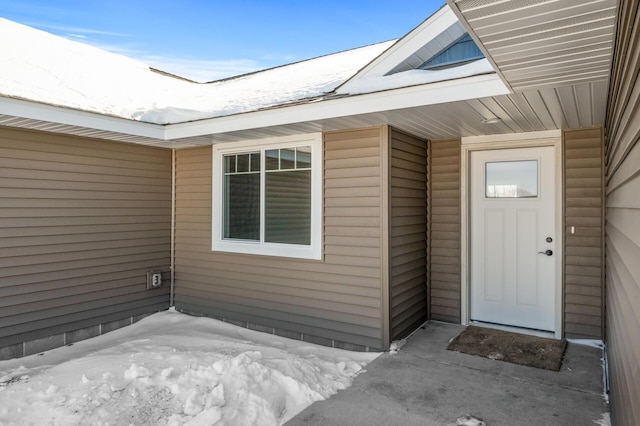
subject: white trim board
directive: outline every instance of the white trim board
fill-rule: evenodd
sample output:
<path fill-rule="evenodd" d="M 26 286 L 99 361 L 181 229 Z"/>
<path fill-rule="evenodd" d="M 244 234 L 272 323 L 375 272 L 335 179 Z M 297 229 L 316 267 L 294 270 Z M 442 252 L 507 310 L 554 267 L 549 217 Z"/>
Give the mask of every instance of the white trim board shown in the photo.
<path fill-rule="evenodd" d="M 26 119 L 37 120 L 103 131 L 163 140 L 165 136 L 165 126 L 151 123 L 142 122 L 80 110 L 19 99 L 9 98 L 0 96 L 0 114 Z"/>
<path fill-rule="evenodd" d="M 181 139 L 268 127 L 390 111 L 399 109 L 441 104 L 458 101 L 507 94 L 508 90 L 496 74 L 485 74 L 469 77 L 335 99 L 278 107 L 257 111 L 190 122 L 165 125 L 153 124 L 33 102 L 0 97 L 0 113 L 19 119 L 28 119 L 101 131 L 121 135 L 129 135 L 153 139 L 147 144 L 173 148 L 171 141 Z M 109 138 L 104 133 L 102 138 Z"/>
<path fill-rule="evenodd" d="M 461 142 L 462 145 L 497 143 L 504 143 L 507 145 L 517 141 L 538 141 L 546 139 L 556 139 L 562 137 L 562 129 L 554 130 L 532 132 L 512 134 L 505 134 L 485 135 L 465 137 L 462 137 Z"/>
<path fill-rule="evenodd" d="M 399 40 L 392 46 L 340 86 L 335 90 L 341 92 L 348 92 L 352 82 L 356 81 L 363 77 L 382 76 L 391 71 L 404 61 L 453 25 L 459 22 L 458 18 L 450 7 L 445 4 L 437 11 L 416 28 Z"/>

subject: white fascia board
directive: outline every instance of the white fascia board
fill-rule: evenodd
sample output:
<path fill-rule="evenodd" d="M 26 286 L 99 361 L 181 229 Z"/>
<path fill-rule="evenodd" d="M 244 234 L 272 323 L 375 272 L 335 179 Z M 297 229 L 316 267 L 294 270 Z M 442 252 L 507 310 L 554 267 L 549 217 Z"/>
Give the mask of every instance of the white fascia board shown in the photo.
<path fill-rule="evenodd" d="M 164 136 L 164 126 L 94 113 L 12 98 L 0 97 L 0 114 L 18 117 L 92 129 L 163 140 Z"/>
<path fill-rule="evenodd" d="M 465 78 L 359 95 L 295 105 L 177 124 L 161 125 L 147 123 L 17 99 L 0 97 L 0 114 L 17 117 L 150 138 L 167 141 L 184 138 L 320 120 L 417 107 L 506 94 L 510 93 L 508 89 L 496 74 L 485 74 Z"/>
<path fill-rule="evenodd" d="M 509 94 L 509 90 L 498 76 L 492 73 L 452 80 L 341 98 L 311 103 L 240 114 L 186 123 L 167 125 L 165 137 L 169 140 L 281 125 L 343 117 L 401 109 L 439 104 L 479 98 Z"/>
<path fill-rule="evenodd" d="M 376 59 L 339 87 L 342 92 L 349 92 L 349 83 L 362 77 L 381 76 L 386 74 L 423 47 L 427 43 L 435 38 L 459 21 L 456 15 L 448 5 L 445 5 L 415 29 L 402 38 Z"/>

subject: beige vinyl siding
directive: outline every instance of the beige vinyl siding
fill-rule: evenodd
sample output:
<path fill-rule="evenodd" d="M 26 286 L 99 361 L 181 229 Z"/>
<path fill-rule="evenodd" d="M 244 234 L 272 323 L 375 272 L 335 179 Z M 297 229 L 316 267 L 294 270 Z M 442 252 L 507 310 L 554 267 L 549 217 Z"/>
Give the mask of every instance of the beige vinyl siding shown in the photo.
<path fill-rule="evenodd" d="M 428 281 L 430 288 L 431 319 L 460 323 L 461 319 L 461 262 L 460 172 L 461 140 L 429 141 L 428 164 L 428 198 L 429 202 L 428 235 Z"/>
<path fill-rule="evenodd" d="M 269 331 L 330 345 L 350 344 L 379 349 L 383 347 L 382 289 L 382 181 L 381 174 L 382 128 L 362 129 L 324 134 L 324 259 L 320 261 L 216 252 L 211 251 L 212 151 L 210 147 L 177 151 L 176 265 L 176 307 L 187 312 L 202 314 Z"/>
<path fill-rule="evenodd" d="M 391 150 L 390 194 L 391 198 L 390 253 L 390 292 L 391 336 L 392 340 L 404 337 L 427 319 L 426 254 L 427 209 L 426 186 L 426 163 L 427 145 L 425 141 L 391 128 L 390 144 Z"/>
<path fill-rule="evenodd" d="M 606 156 L 607 169 L 606 200 L 606 255 L 607 343 L 609 363 L 613 425 L 640 425 L 640 328 L 640 142 L 640 80 L 640 12 L 637 0 L 622 0 L 619 4 L 618 27 L 607 117 Z"/>
<path fill-rule="evenodd" d="M 604 203 L 603 150 L 603 139 L 602 128 L 568 130 L 563 133 L 564 151 L 565 236 L 564 257 L 564 333 L 566 338 L 580 338 L 603 339 L 604 325 L 604 238 L 603 207 Z M 570 233 L 573 225 L 575 233 Z"/>
<path fill-rule="evenodd" d="M 7 346 L 167 308 L 169 301 L 169 287 L 146 291 L 146 272 L 150 270 L 168 270 L 170 262 L 171 180 L 171 151 L 153 148 L 0 127 L 0 347 Z"/>

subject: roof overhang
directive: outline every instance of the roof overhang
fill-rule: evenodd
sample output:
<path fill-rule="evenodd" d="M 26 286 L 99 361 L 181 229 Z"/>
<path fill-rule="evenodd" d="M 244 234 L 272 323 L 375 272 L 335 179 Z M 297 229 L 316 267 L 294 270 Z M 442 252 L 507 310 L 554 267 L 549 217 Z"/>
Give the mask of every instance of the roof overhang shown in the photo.
<path fill-rule="evenodd" d="M 0 125 L 4 125 L 74 135 L 169 148 L 178 148 L 233 141 L 324 131 L 341 130 L 388 124 L 425 139 L 442 139 L 484 135 L 517 133 L 598 126 L 604 124 L 605 108 L 604 102 L 593 102 L 594 99 L 606 99 L 608 83 L 600 81 L 556 88 L 547 87 L 510 94 L 498 76 L 494 74 L 467 80 L 465 87 L 476 90 L 480 79 L 487 79 L 484 93 L 475 92 L 478 97 L 458 92 L 457 98 L 441 84 L 439 97 L 422 87 L 403 90 L 401 95 L 398 90 L 273 109 L 190 123 L 161 126 L 10 99 L 0 98 Z M 500 118 L 496 123 L 490 118 Z"/>
<path fill-rule="evenodd" d="M 586 2 L 562 0 L 532 0 L 525 2 L 498 2 L 491 0 L 447 0 L 452 9 L 498 72 L 365 94 L 322 98 L 251 112 L 179 124 L 157 125 L 20 100 L 0 97 L 0 125 L 12 126 L 170 148 L 204 145 L 229 141 L 389 124 L 426 139 L 433 139 L 553 130 L 604 125 L 609 73 L 616 12 L 616 0 L 593 0 Z M 395 51 L 388 50 L 365 71 L 379 73 L 418 47 L 416 35 L 429 35 L 428 25 L 423 24 L 398 43 L 398 55 L 391 58 Z M 425 22 L 451 29 L 451 11 L 446 6 Z"/>
<path fill-rule="evenodd" d="M 380 114 L 435 105 L 448 104 L 480 97 L 504 95 L 509 92 L 498 76 L 493 73 L 373 93 L 334 98 L 191 122 L 165 125 L 156 125 L 11 98 L 0 98 L 0 125 L 4 125 L 149 145 L 171 148 L 209 144 L 219 141 L 248 137 L 253 134 L 264 134 L 261 129 L 269 129 L 277 134 L 293 134 L 310 129 L 314 131 L 341 128 L 348 122 L 350 117 L 357 117 L 367 123 L 382 124 Z"/>
<path fill-rule="evenodd" d="M 177 139 L 209 134 L 213 135 L 244 130 L 248 123 L 255 128 L 319 121 L 354 116 L 379 113 L 403 109 L 450 103 L 473 98 L 505 94 L 509 92 L 495 73 L 476 76 L 404 88 L 351 96 L 299 105 L 289 108 L 278 108 L 188 123 L 169 125 L 166 129 L 166 139 Z"/>
<path fill-rule="evenodd" d="M 0 96 L 0 125 L 71 134 L 82 136 L 93 137 L 126 142 L 147 143 L 151 144 L 159 139 L 163 139 L 164 131 L 163 126 L 153 124 L 138 122 L 121 118 L 30 101 Z"/>
<path fill-rule="evenodd" d="M 617 0 L 593 0 L 585 1 L 551 0 L 507 1 L 481 0 L 446 0 L 453 10 L 502 77 L 506 85 L 516 92 L 545 87 L 559 87 L 591 82 L 608 81 L 611 65 L 611 58 L 616 19 Z"/>

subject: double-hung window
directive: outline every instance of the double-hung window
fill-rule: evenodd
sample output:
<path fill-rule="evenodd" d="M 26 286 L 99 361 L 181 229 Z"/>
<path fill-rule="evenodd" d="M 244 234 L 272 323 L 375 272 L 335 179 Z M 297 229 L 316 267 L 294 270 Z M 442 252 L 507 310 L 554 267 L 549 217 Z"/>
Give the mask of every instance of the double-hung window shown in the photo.
<path fill-rule="evenodd" d="M 252 141 L 213 145 L 213 197 L 212 250 L 217 251 L 314 259 L 321 259 L 322 167 L 322 150 L 321 133 Z"/>

